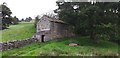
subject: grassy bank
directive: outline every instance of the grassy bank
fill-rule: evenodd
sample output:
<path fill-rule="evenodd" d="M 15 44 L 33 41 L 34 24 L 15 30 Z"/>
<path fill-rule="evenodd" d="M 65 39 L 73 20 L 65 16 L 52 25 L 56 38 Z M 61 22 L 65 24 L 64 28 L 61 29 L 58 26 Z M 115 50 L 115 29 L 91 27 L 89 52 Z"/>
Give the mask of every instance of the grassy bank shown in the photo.
<path fill-rule="evenodd" d="M 12 25 L 8 28 L 10 29 L 0 30 L 0 34 L 2 34 L 2 36 L 0 36 L 0 38 L 2 38 L 0 42 L 5 42 L 13 40 L 22 40 L 23 39 L 32 37 L 33 33 L 34 35 L 35 29 L 33 25 L 33 23 L 22 23 L 24 22 L 20 23 L 16 25 Z"/>
<path fill-rule="evenodd" d="M 5 56 L 39 56 L 37 55 L 42 56 L 117 56 L 118 54 L 118 45 L 115 43 L 110 42 L 106 41 L 100 41 L 100 42 L 99 44 L 95 44 L 91 42 L 91 40 L 87 37 L 76 37 L 72 38 L 65 38 L 61 40 L 55 40 L 43 43 L 36 43 L 29 45 L 16 49 L 5 51 L 3 51 L 2 55 Z M 76 47 L 70 46 L 67 45 L 70 43 L 76 43 L 80 45 L 78 46 L 74 46 Z"/>

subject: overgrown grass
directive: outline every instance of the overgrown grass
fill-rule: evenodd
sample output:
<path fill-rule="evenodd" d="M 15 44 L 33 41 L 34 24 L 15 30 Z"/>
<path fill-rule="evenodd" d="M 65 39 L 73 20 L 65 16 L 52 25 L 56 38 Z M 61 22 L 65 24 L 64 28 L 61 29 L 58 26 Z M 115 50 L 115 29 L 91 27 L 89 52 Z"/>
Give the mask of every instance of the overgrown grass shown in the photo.
<path fill-rule="evenodd" d="M 100 41 L 100 42 L 99 44 L 95 44 L 91 42 L 91 40 L 87 37 L 75 37 L 73 38 L 66 38 L 59 40 L 55 40 L 43 43 L 36 43 L 29 45 L 27 45 L 27 46 L 16 49 L 5 51 L 2 52 L 2 55 L 5 56 L 39 56 L 37 55 L 42 56 L 118 56 L 118 45 L 115 43 L 110 42 L 106 41 Z M 70 43 L 76 43 L 80 45 L 78 46 L 74 46 L 76 47 L 70 46 L 67 45 Z"/>
<path fill-rule="evenodd" d="M 5 42 L 13 40 L 20 40 L 32 37 L 33 33 L 34 35 L 35 29 L 33 25 L 33 23 L 22 23 L 24 22 L 20 23 L 16 25 L 12 25 L 8 28 L 10 29 L 0 30 L 0 34 L 2 34 L 2 36 L 0 36 L 0 38 L 2 38 L 0 42 Z"/>

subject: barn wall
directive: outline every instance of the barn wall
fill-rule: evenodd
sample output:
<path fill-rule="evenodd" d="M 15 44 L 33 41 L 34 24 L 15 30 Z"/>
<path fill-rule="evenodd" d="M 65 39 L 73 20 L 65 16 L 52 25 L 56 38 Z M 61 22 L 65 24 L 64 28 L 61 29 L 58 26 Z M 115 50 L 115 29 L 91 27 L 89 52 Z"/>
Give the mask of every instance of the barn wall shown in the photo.
<path fill-rule="evenodd" d="M 52 35 L 50 34 L 50 30 L 49 32 L 40 32 L 36 33 L 35 38 L 37 38 L 40 43 L 41 41 L 41 40 L 42 37 L 40 36 L 45 35 L 44 37 L 44 41 L 48 41 L 52 39 Z"/>
<path fill-rule="evenodd" d="M 37 32 L 39 32 L 45 29 L 50 29 L 50 21 L 45 18 L 47 17 L 42 17 L 38 23 L 37 24 Z"/>
<path fill-rule="evenodd" d="M 44 40 L 46 41 L 51 40 L 50 30 L 49 31 L 49 33 L 47 30 L 47 34 L 43 32 L 40 31 L 46 30 L 44 29 L 50 29 L 50 21 L 49 21 L 47 17 L 43 16 L 37 24 L 37 31 L 35 37 L 36 38 L 41 42 L 41 36 L 44 35 L 45 35 Z"/>
<path fill-rule="evenodd" d="M 73 35 L 71 31 L 70 33 L 69 26 L 70 25 L 59 23 L 51 22 L 51 28 L 50 26 L 51 30 L 51 37 L 54 38 L 58 38 L 69 37 Z"/>

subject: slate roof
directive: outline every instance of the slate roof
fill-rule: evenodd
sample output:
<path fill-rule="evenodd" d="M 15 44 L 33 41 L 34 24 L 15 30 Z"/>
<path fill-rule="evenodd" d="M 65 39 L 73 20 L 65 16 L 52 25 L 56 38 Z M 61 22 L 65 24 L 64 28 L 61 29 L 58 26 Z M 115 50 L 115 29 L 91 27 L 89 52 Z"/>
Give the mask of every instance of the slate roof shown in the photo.
<path fill-rule="evenodd" d="M 50 18 L 48 20 L 52 22 L 59 23 L 67 24 L 67 23 L 59 19 L 52 18 L 46 15 L 43 15 L 48 18 Z"/>

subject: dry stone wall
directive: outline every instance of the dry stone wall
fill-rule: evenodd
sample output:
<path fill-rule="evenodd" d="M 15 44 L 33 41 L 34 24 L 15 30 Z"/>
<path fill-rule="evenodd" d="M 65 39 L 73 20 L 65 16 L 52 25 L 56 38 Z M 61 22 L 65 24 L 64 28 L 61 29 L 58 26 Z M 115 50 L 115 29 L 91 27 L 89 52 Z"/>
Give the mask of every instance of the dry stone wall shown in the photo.
<path fill-rule="evenodd" d="M 34 38 L 29 38 L 22 40 L 18 40 L 6 42 L 0 43 L 0 51 L 7 50 L 15 48 L 18 48 L 32 43 L 37 42 L 38 42 L 38 39 Z"/>

